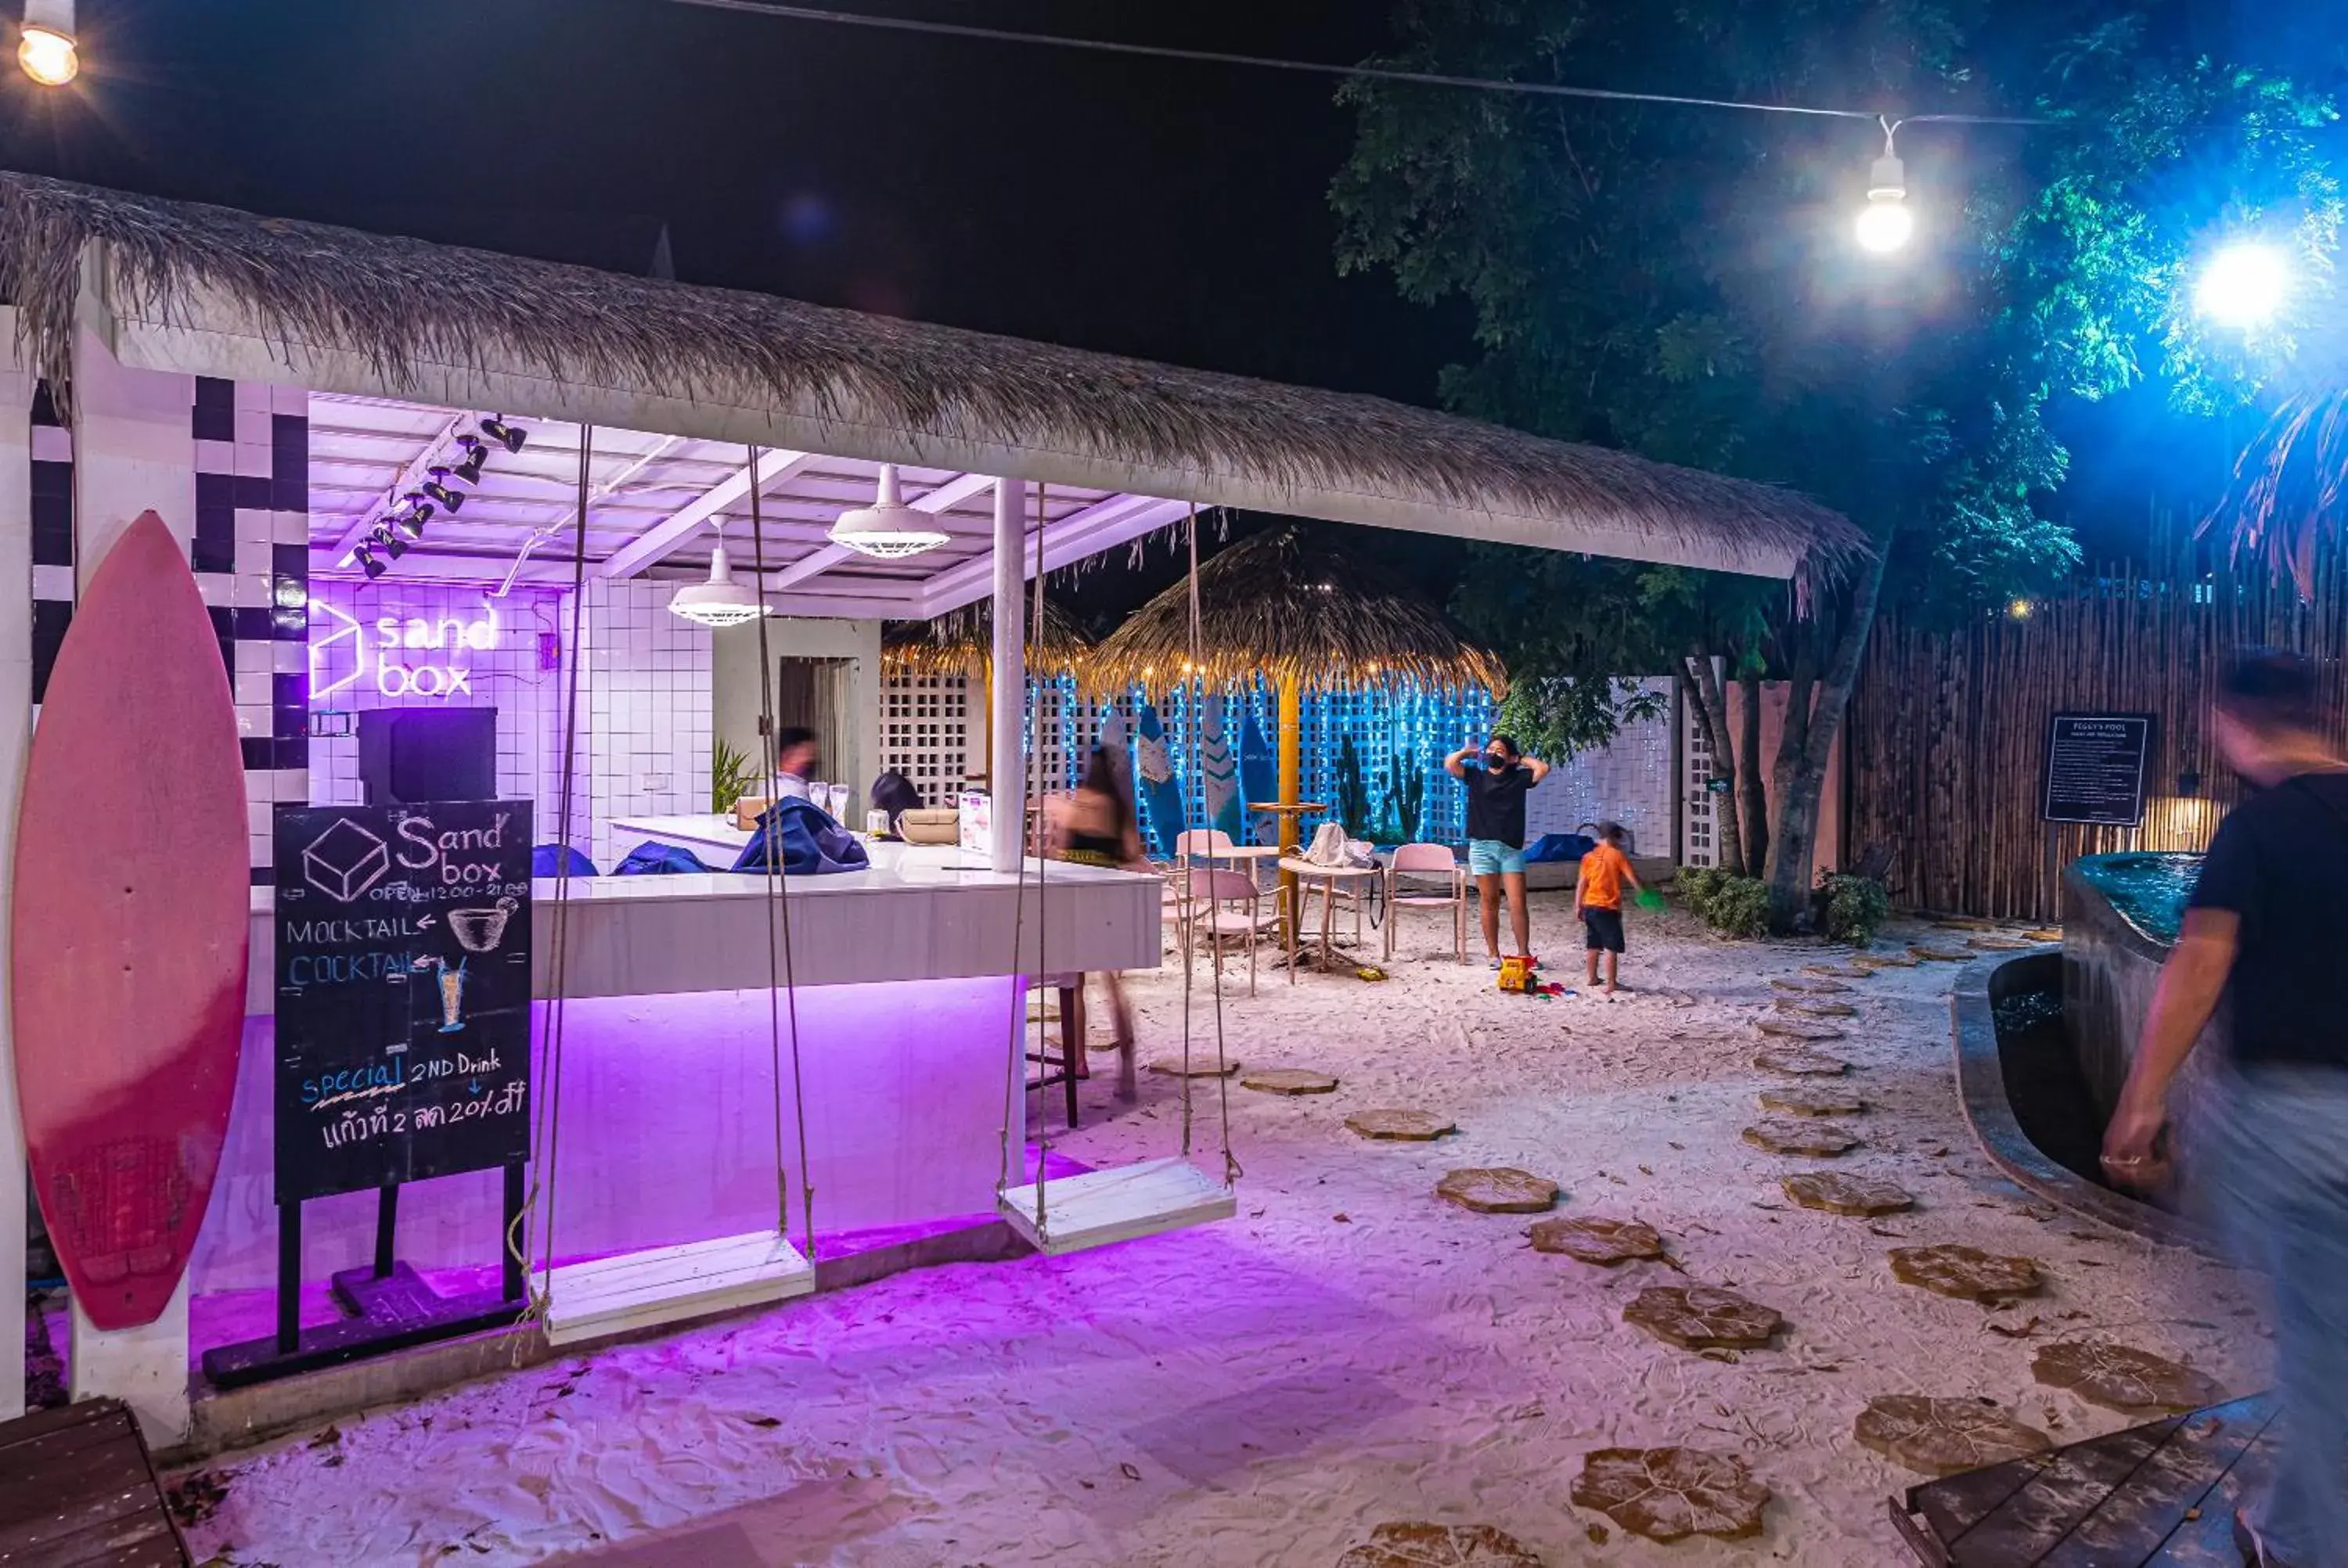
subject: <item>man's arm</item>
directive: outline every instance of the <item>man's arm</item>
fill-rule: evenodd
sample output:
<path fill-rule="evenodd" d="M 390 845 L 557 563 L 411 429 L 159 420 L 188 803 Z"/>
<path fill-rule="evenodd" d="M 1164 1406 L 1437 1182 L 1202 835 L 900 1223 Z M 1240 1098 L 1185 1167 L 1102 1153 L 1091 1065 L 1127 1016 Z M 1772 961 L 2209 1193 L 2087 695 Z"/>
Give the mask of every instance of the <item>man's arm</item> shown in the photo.
<path fill-rule="evenodd" d="M 1448 754 L 1444 760 L 1444 766 L 1447 772 L 1455 777 L 1464 778 L 1466 774 L 1464 759 L 1473 748 L 1462 747 Z"/>
<path fill-rule="evenodd" d="M 1545 761 L 1531 757 L 1524 757 L 1521 763 L 1532 773 L 1532 784 L 1537 786 L 1550 772 L 1550 764 Z"/>
<path fill-rule="evenodd" d="M 2150 1162 L 2157 1135 L 2167 1120 L 2166 1093 L 2172 1080 L 2187 1060 L 2222 995 L 2237 953 L 2240 917 L 2231 910 L 2203 907 L 2187 911 L 2178 945 L 2162 968 L 2132 1066 L 2106 1135 L 2102 1161 L 2116 1178 L 2123 1181 Z"/>

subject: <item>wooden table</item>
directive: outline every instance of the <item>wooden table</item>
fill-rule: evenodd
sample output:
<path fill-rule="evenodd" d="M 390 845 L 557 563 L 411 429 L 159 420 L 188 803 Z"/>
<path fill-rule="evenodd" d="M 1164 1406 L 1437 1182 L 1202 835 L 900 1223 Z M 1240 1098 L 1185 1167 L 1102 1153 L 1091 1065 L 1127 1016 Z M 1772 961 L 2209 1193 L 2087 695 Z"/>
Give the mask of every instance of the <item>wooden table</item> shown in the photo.
<path fill-rule="evenodd" d="M 1289 977 L 1292 985 L 1295 978 L 1299 930 L 1303 903 L 1311 892 L 1305 883 L 1316 879 L 1321 882 L 1323 893 L 1323 906 L 1320 937 L 1321 961 L 1325 969 L 1331 956 L 1334 896 L 1340 883 L 1384 877 L 1384 866 L 1325 866 L 1297 856 L 1282 856 L 1278 863 L 1282 872 L 1297 878 L 1296 907 L 1291 910 L 1288 921 Z"/>

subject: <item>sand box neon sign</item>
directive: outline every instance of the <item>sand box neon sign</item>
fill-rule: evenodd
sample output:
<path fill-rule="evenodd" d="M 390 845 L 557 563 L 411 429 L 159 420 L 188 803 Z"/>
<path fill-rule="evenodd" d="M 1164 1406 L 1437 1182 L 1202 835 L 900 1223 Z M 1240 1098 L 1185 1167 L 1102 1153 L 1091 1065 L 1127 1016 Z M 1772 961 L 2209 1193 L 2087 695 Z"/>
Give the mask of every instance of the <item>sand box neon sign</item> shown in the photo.
<path fill-rule="evenodd" d="M 501 630 L 494 606 L 484 600 L 479 617 L 380 616 L 366 623 L 320 598 L 311 601 L 332 626 L 313 636 L 309 651 L 314 701 L 370 678 L 376 691 L 386 697 L 449 698 L 473 696 L 471 654 L 499 648 Z M 345 648 L 355 661 L 347 671 L 322 681 L 328 664 Z"/>

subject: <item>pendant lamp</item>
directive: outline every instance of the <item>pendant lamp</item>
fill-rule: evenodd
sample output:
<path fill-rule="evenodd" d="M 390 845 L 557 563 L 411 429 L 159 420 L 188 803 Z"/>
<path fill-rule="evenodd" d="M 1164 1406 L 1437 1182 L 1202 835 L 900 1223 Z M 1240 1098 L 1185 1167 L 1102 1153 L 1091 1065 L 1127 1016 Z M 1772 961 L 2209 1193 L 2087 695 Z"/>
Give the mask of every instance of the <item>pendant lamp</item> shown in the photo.
<path fill-rule="evenodd" d="M 950 536 L 938 527 L 933 517 L 901 504 L 896 467 L 886 464 L 880 466 L 877 498 L 873 507 L 845 511 L 828 532 L 831 543 L 875 558 L 890 559 L 910 558 L 948 544 Z"/>
<path fill-rule="evenodd" d="M 757 587 L 734 580 L 726 551 L 721 537 L 713 547 L 709 579 L 705 582 L 690 583 L 676 589 L 668 605 L 671 613 L 714 629 L 744 624 L 757 619 L 765 610 L 762 597 Z"/>

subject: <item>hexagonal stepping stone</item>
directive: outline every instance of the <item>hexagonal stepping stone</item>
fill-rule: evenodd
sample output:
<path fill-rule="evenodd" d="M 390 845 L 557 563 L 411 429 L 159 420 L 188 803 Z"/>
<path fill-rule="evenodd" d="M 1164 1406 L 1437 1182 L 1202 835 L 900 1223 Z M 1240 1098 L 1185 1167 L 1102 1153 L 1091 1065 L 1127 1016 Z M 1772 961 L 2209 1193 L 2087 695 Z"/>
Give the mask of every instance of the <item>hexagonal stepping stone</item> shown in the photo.
<path fill-rule="evenodd" d="M 1912 1195 L 1891 1183 L 1838 1173 L 1818 1172 L 1791 1174 L 1780 1178 L 1781 1186 L 1790 1200 L 1803 1208 L 1845 1215 L 1871 1217 L 1905 1211 L 1914 1205 Z"/>
<path fill-rule="evenodd" d="M 1830 1122 L 1772 1118 L 1742 1129 L 1743 1141 L 1773 1154 L 1830 1157 L 1839 1155 L 1860 1144 L 1860 1139 L 1845 1129 Z"/>
<path fill-rule="evenodd" d="M 1338 1079 L 1312 1070 L 1292 1069 L 1270 1069 L 1243 1073 L 1240 1079 L 1241 1085 L 1247 1089 L 1283 1095 L 1305 1095 L 1333 1092 L 1338 1086 Z"/>
<path fill-rule="evenodd" d="M 2062 942 L 2064 934 L 2060 927 L 2043 927 L 2022 933 L 2024 939 L 2035 944 L 2050 944 Z"/>
<path fill-rule="evenodd" d="M 1561 1254 L 1589 1264 L 1612 1266 L 1629 1261 L 1660 1259 L 1665 1256 L 1661 1237 L 1652 1227 L 1638 1222 L 1595 1218 L 1571 1217 L 1543 1220 L 1531 1227 L 1529 1233 L 1533 1249 L 1547 1254 Z"/>
<path fill-rule="evenodd" d="M 1832 979 L 1798 977 L 1772 977 L 1766 983 L 1772 989 L 1787 992 L 1808 995 L 1827 995 L 1845 993 L 1850 989 L 1846 985 Z"/>
<path fill-rule="evenodd" d="M 2101 1341 L 2075 1341 L 2054 1344 L 2039 1350 L 2033 1363 L 2033 1374 L 2041 1384 L 2071 1390 L 2088 1402 L 2125 1413 L 2151 1410 L 2185 1411 L 2218 1403 L 2224 1398 L 2219 1383 L 2188 1366 L 2135 1348 Z"/>
<path fill-rule="evenodd" d="M 1437 1112 L 1410 1109 L 1374 1109 L 1354 1112 L 1345 1118 L 1345 1126 L 1364 1138 L 1384 1141 L 1433 1141 L 1457 1131 L 1454 1121 Z"/>
<path fill-rule="evenodd" d="M 1932 944 L 1916 944 L 1910 947 L 1909 951 L 1913 957 L 1924 961 L 1965 963 L 1972 960 L 1977 955 L 1969 948 Z"/>
<path fill-rule="evenodd" d="M 1200 1078 L 1237 1073 L 1241 1066 L 1238 1061 L 1227 1059 L 1219 1066 L 1212 1055 L 1193 1053 L 1188 1063 L 1179 1056 L 1158 1058 L 1148 1063 L 1148 1071 L 1166 1076 Z"/>
<path fill-rule="evenodd" d="M 1769 1047 L 1756 1052 L 1752 1061 L 1756 1069 L 1797 1077 L 1822 1077 L 1839 1076 L 1849 1071 L 1849 1063 L 1824 1053 L 1797 1047 Z"/>
<path fill-rule="evenodd" d="M 1851 961 L 1854 965 L 1872 970 L 1887 968 L 1904 968 L 1920 967 L 1921 961 L 1909 953 L 1876 952 L 1856 954 Z"/>
<path fill-rule="evenodd" d="M 1890 1258 L 1894 1276 L 1902 1282 L 1957 1299 L 1992 1301 L 2034 1294 L 2044 1283 L 2034 1260 L 2024 1257 L 1994 1255 L 1965 1245 L 1941 1245 L 1890 1250 Z"/>
<path fill-rule="evenodd" d="M 1804 973 L 1808 975 L 1843 979 L 1871 979 L 1874 973 L 1874 969 L 1855 958 L 1849 961 L 1814 964 L 1804 966 Z"/>
<path fill-rule="evenodd" d="M 1977 951 L 1987 952 L 2005 952 L 2024 951 L 2035 945 L 2028 941 L 2002 935 L 1985 935 L 1970 938 L 1967 945 Z"/>
<path fill-rule="evenodd" d="M 1554 1182 L 1517 1168 L 1475 1168 L 1454 1169 L 1437 1183 L 1435 1193 L 1440 1198 L 1477 1213 L 1538 1213 L 1553 1207 L 1560 1193 Z"/>
<path fill-rule="evenodd" d="M 1677 1541 L 1696 1533 L 1737 1540 L 1759 1534 L 1771 1491 L 1755 1479 L 1741 1458 L 1677 1446 L 1653 1449 L 1609 1448 L 1590 1452 L 1569 1493 L 1574 1505 L 1602 1512 L 1620 1528 L 1657 1542 Z"/>
<path fill-rule="evenodd" d="M 1823 1041 L 1843 1038 L 1844 1030 L 1828 1024 L 1782 1016 L 1765 1016 L 1756 1020 L 1756 1027 L 1762 1034 L 1776 1038 L 1807 1041 Z"/>
<path fill-rule="evenodd" d="M 2045 1433 L 2015 1420 L 1978 1399 L 1942 1399 L 1891 1394 L 1872 1399 L 1855 1424 L 1854 1434 L 1859 1443 L 1911 1470 L 1936 1476 L 1950 1475 L 2053 1450 L 2054 1444 Z"/>
<path fill-rule="evenodd" d="M 1826 1019 L 1844 1019 L 1859 1016 L 1857 1008 L 1849 1004 L 1833 1000 L 1795 996 L 1783 996 L 1776 999 L 1774 1005 L 1777 1010 L 1793 1015 Z"/>
<path fill-rule="evenodd" d="M 1756 1099 L 1762 1111 L 1800 1117 L 1826 1117 L 1860 1114 L 1867 1109 L 1865 1101 L 1845 1091 L 1810 1086 L 1787 1086 L 1761 1091 Z"/>
<path fill-rule="evenodd" d="M 1488 1525 L 1457 1526 L 1416 1522 L 1382 1523 L 1373 1530 L 1369 1542 L 1348 1550 L 1338 1561 L 1337 1568 L 1544 1568 L 1543 1560 L 1510 1536 Z"/>
<path fill-rule="evenodd" d="M 1623 1320 L 1674 1345 L 1692 1350 L 1764 1348 L 1784 1326 L 1782 1315 L 1734 1291 L 1712 1286 L 1657 1286 L 1643 1289 L 1624 1309 Z"/>

